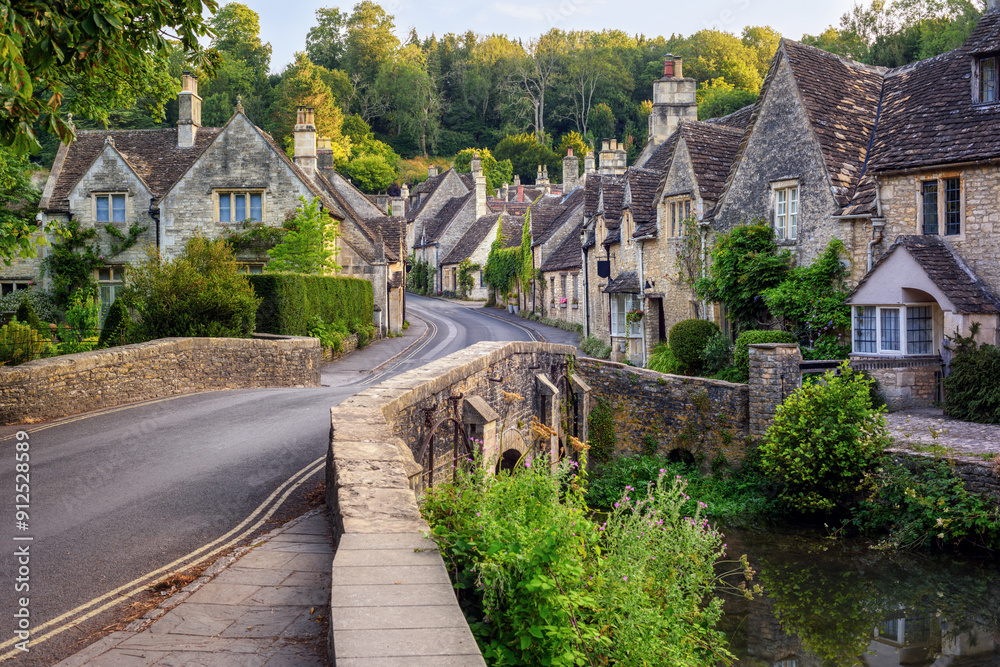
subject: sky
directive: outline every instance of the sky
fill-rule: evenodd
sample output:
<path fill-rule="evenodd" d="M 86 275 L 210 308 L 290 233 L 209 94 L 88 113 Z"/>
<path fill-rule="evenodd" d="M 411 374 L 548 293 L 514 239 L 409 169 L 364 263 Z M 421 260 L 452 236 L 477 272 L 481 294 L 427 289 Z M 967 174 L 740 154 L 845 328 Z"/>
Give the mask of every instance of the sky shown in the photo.
<path fill-rule="evenodd" d="M 819 34 L 828 26 L 838 24 L 840 16 L 853 6 L 855 0 L 826 0 L 821 2 L 797 0 L 662 0 L 656 3 L 645 0 L 438 0 L 386 0 L 379 3 L 395 20 L 398 36 L 403 40 L 413 27 L 422 39 L 430 34 L 461 33 L 470 30 L 482 34 L 499 33 L 526 40 L 556 28 L 564 30 L 585 30 L 619 29 L 629 33 L 651 36 L 677 34 L 688 35 L 704 28 L 715 28 L 739 34 L 747 25 L 769 25 L 787 37 L 798 40 L 805 34 Z M 272 44 L 272 72 L 279 72 L 294 59 L 295 52 L 304 50 L 306 34 L 315 23 L 316 8 L 337 6 L 348 15 L 356 2 L 334 2 L 330 0 L 240 0 L 260 15 L 261 39 Z"/>

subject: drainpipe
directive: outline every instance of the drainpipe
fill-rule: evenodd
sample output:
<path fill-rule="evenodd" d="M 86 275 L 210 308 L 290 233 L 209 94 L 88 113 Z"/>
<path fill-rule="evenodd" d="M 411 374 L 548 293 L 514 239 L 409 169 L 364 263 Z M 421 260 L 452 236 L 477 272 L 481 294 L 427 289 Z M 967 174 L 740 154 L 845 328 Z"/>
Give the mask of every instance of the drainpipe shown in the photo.
<path fill-rule="evenodd" d="M 700 231 L 700 261 L 701 277 L 705 278 L 707 274 L 707 254 L 708 250 L 707 237 L 709 225 L 704 223 L 699 223 Z M 703 299 L 702 302 L 705 319 L 708 319 L 709 303 L 707 299 Z"/>
<path fill-rule="evenodd" d="M 584 331 L 585 338 L 590 336 L 589 301 L 589 277 L 587 255 L 587 249 L 583 248 L 583 255 L 584 292 L 584 314 L 585 318 Z M 585 230 L 581 230 L 581 241 L 585 241 L 586 235 Z"/>
<path fill-rule="evenodd" d="M 873 267 L 873 260 L 874 246 L 882 241 L 883 237 L 883 230 L 886 222 L 884 218 L 873 217 L 871 220 L 873 228 L 873 237 L 867 246 L 867 272 L 871 271 Z"/>

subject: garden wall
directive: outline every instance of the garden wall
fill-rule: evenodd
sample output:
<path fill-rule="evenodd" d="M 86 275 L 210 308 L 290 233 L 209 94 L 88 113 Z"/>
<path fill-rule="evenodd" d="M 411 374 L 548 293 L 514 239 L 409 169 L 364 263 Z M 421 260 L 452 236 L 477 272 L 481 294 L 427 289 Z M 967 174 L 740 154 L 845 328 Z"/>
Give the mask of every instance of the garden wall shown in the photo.
<path fill-rule="evenodd" d="M 13 424 L 54 419 L 69 415 L 133 402 L 207 390 L 230 389 L 320 386 L 321 351 L 318 339 L 270 336 L 251 339 L 212 338 L 166 338 L 143 343 L 37 360 L 13 367 L 0 367 L 0 424 Z"/>
<path fill-rule="evenodd" d="M 721 455 L 729 462 L 737 464 L 745 458 L 746 444 L 750 426 L 748 385 L 703 378 L 667 375 L 618 363 L 582 357 L 577 362 L 577 369 L 592 390 L 592 407 L 601 399 L 610 406 L 614 417 L 616 446 L 612 456 L 629 456 L 643 453 L 646 436 L 656 439 L 658 453 L 666 454 L 676 449 L 688 451 L 703 462 L 709 462 Z"/>

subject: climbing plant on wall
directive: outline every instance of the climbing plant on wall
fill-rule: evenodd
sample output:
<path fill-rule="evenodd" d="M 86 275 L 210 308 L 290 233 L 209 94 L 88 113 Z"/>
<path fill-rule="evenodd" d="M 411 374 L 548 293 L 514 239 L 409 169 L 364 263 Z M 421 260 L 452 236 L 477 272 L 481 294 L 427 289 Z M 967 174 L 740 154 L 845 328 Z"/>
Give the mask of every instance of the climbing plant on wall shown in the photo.
<path fill-rule="evenodd" d="M 484 282 L 501 294 L 507 294 L 515 285 L 520 274 L 523 263 L 521 248 L 504 248 L 505 240 L 502 229 L 502 215 L 498 220 L 498 229 L 496 237 L 492 244 L 484 273 Z"/>

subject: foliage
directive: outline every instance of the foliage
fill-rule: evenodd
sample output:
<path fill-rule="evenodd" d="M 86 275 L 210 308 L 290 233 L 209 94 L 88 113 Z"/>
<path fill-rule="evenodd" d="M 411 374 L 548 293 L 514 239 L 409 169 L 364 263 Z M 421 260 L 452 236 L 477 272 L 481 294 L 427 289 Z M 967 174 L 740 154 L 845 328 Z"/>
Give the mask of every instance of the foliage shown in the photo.
<path fill-rule="evenodd" d="M 507 240 L 503 235 L 502 214 L 498 218 L 497 234 L 492 244 L 484 271 L 484 281 L 499 294 L 504 295 L 509 293 L 517 283 L 522 269 L 523 259 L 520 247 L 506 248 Z"/>
<path fill-rule="evenodd" d="M 682 480 L 659 478 L 651 490 L 629 491 L 601 527 L 588 520 L 586 505 L 565 464 L 553 475 L 547 465 L 534 465 L 511 474 L 492 476 L 481 470 L 460 474 L 458 482 L 432 488 L 422 505 L 485 658 L 493 665 L 667 664 L 688 667 L 729 659 L 723 635 L 713 628 L 721 615 L 721 601 L 711 595 L 716 579 L 713 563 L 722 555 L 721 536 L 704 522 L 697 511 L 691 518 L 681 515 L 686 490 Z"/>
<path fill-rule="evenodd" d="M 654 349 L 650 355 L 646 365 L 648 369 L 667 374 L 683 374 L 686 365 L 679 361 L 670 347 L 666 342 L 660 342 Z"/>
<path fill-rule="evenodd" d="M 348 328 L 341 322 L 324 322 L 320 316 L 316 315 L 312 315 L 308 320 L 307 327 L 307 335 L 318 338 L 320 340 L 322 347 L 331 349 L 336 353 L 342 352 L 342 341 L 348 334 Z"/>
<path fill-rule="evenodd" d="M 344 51 L 344 41 L 347 15 L 341 12 L 339 8 L 333 7 L 317 8 L 315 13 L 317 24 L 309 30 L 306 39 L 306 51 L 311 60 L 317 65 L 332 70 L 340 66 Z"/>
<path fill-rule="evenodd" d="M 344 168 L 344 172 L 359 189 L 368 193 L 375 193 L 386 190 L 394 181 L 396 177 L 396 169 L 388 163 L 382 155 L 365 154 L 351 160 Z"/>
<path fill-rule="evenodd" d="M 226 241 L 236 254 L 249 251 L 257 253 L 269 251 L 280 242 L 287 230 L 283 228 L 277 228 L 264 223 L 251 220 L 247 220 L 234 227 L 226 227 L 223 233 Z M 243 231 L 234 231 L 238 228 Z"/>
<path fill-rule="evenodd" d="M 506 184 L 510 184 L 513 179 L 513 169 L 510 160 L 497 161 L 488 148 L 468 148 L 458 152 L 454 159 L 454 167 L 457 173 L 471 173 L 471 161 L 473 156 L 478 153 L 480 157 L 482 170 L 486 180 L 487 193 L 492 193 Z"/>
<path fill-rule="evenodd" d="M 686 370 L 693 371 L 699 371 L 703 363 L 702 352 L 709 340 L 720 333 L 718 326 L 714 322 L 700 319 L 689 319 L 676 323 L 669 332 L 669 345 L 676 359 L 685 366 Z"/>
<path fill-rule="evenodd" d="M 996 381 L 1000 374 L 1000 348 L 986 344 L 978 345 L 975 338 L 980 328 L 978 323 L 972 323 L 970 336 L 962 336 L 956 331 L 955 336 L 949 338 L 953 353 L 948 376 L 944 379 L 945 395 L 945 412 L 950 417 L 961 420 L 983 423 L 1000 424 L 1000 384 Z"/>
<path fill-rule="evenodd" d="M 429 144 L 436 150 L 440 123 L 441 101 L 436 83 L 427 71 L 425 58 L 418 45 L 410 44 L 403 48 L 394 59 L 383 64 L 375 84 L 375 91 L 388 102 L 387 120 L 395 127 L 397 135 L 408 138 L 417 143 L 422 154 L 427 158 Z"/>
<path fill-rule="evenodd" d="M 479 264 L 473 264 L 470 259 L 466 258 L 459 264 L 458 271 L 458 284 L 462 298 L 467 298 L 470 291 L 474 288 L 475 284 L 474 273 L 481 268 Z"/>
<path fill-rule="evenodd" d="M 132 321 L 123 299 L 116 299 L 109 308 L 98 342 L 98 348 L 104 348 L 123 345 L 129 343 L 129 330 L 132 325 Z"/>
<path fill-rule="evenodd" d="M 56 353 L 55 347 L 44 335 L 27 324 L 20 322 L 16 317 L 0 329 L 0 366 L 15 366 L 39 358 L 50 356 Z"/>
<path fill-rule="evenodd" d="M 22 300 L 15 314 L 15 319 L 22 323 L 26 324 L 35 330 L 42 332 L 43 334 L 47 333 L 48 326 L 44 328 L 35 311 L 30 300 Z"/>
<path fill-rule="evenodd" d="M 772 227 L 764 222 L 736 227 L 728 232 L 717 236 L 710 251 L 711 263 L 708 276 L 697 281 L 697 290 L 702 297 L 722 304 L 740 331 L 757 327 L 768 318 L 769 314 L 763 294 L 769 288 L 777 286 L 786 277 L 791 257 L 787 250 L 779 252 Z"/>
<path fill-rule="evenodd" d="M 18 311 L 22 303 L 29 303 L 39 319 L 45 322 L 53 322 L 59 319 L 59 309 L 54 302 L 50 294 L 33 287 L 28 289 L 21 289 L 0 297 L 0 311 Z"/>
<path fill-rule="evenodd" d="M 749 378 L 749 345 L 771 343 L 796 343 L 797 339 L 794 334 L 785 331 L 765 330 L 748 330 L 743 332 L 737 337 L 733 349 L 733 360 L 734 366 L 739 373 L 740 382 L 746 383 Z"/>
<path fill-rule="evenodd" d="M 141 226 L 137 223 L 133 223 L 129 227 L 127 234 L 122 232 L 112 224 L 106 224 L 104 228 L 109 237 L 109 257 L 113 257 L 134 246 L 137 242 L 141 234 L 148 230 L 148 226 Z"/>
<path fill-rule="evenodd" d="M 311 318 L 318 317 L 323 323 L 331 323 L 352 332 L 373 321 L 373 287 L 370 281 L 339 276 L 323 276 L 296 274 L 264 274 L 248 276 L 249 280 L 256 294 L 261 300 L 256 316 L 258 332 L 285 335 L 307 335 Z"/>
<path fill-rule="evenodd" d="M 866 475 L 876 468 L 890 440 L 882 410 L 874 409 L 869 395 L 870 379 L 855 371 L 846 362 L 839 367 L 839 376 L 832 371 L 825 373 L 822 382 L 804 385 L 778 406 L 773 423 L 760 447 L 761 469 L 781 485 L 780 498 L 791 507 L 804 513 L 827 512 L 843 507 L 858 496 Z"/>
<path fill-rule="evenodd" d="M 101 0 L 84 4 L 25 0 L 0 5 L 0 107 L 6 111 L 0 118 L 0 143 L 23 155 L 39 148 L 34 125 L 69 143 L 74 134 L 72 124 L 62 115 L 65 111 L 107 122 L 110 109 L 131 107 L 139 97 L 145 97 L 161 115 L 164 102 L 176 95 L 176 83 L 168 71 L 167 62 L 172 51 L 183 51 L 198 64 L 211 68 L 215 56 L 202 54 L 198 39 L 210 34 L 203 11 L 214 12 L 217 7 L 215 0 L 187 0 L 178 3 L 165 0 Z"/>
<path fill-rule="evenodd" d="M 407 286 L 408 290 L 421 295 L 434 294 L 435 275 L 436 273 L 434 267 L 428 262 L 422 259 L 411 258 L 412 267 L 407 278 Z"/>
<path fill-rule="evenodd" d="M 299 196 L 300 205 L 296 210 L 295 216 L 285 222 L 283 227 L 287 230 L 279 243 L 267 251 L 271 261 L 265 267 L 268 272 L 294 272 L 310 274 L 332 273 L 339 272 L 340 268 L 336 261 L 337 254 L 338 223 L 325 211 L 320 208 L 320 201 L 318 197 L 307 203 L 305 196 Z"/>
<path fill-rule="evenodd" d="M 823 353 L 833 355 L 825 358 L 846 358 L 850 348 L 842 338 L 851 331 L 850 307 L 845 303 L 850 292 L 845 283 L 849 269 L 841 263 L 840 258 L 848 252 L 841 240 L 833 238 L 824 251 L 810 266 L 792 268 L 785 279 L 779 285 L 763 291 L 763 296 L 771 313 L 783 319 L 810 348 L 819 348 Z"/>
<path fill-rule="evenodd" d="M 587 356 L 599 359 L 609 359 L 611 352 L 611 348 L 610 344 L 602 340 L 591 334 L 584 339 L 580 346 L 583 353 Z"/>
<path fill-rule="evenodd" d="M 605 399 L 598 397 L 595 402 L 588 417 L 589 435 L 588 443 L 590 456 L 597 462 L 602 462 L 610 460 L 614 452 L 617 441 L 615 431 L 614 415 L 611 406 Z"/>
<path fill-rule="evenodd" d="M 731 365 L 733 354 L 733 347 L 723 332 L 719 331 L 708 339 L 705 344 L 700 353 L 702 363 L 702 367 L 707 374 L 714 374 Z"/>
<path fill-rule="evenodd" d="M 39 231 L 52 231 L 48 226 L 39 230 L 35 220 L 39 192 L 33 185 L 29 176 L 30 165 L 27 159 L 8 148 L 0 146 L 0 258 L 8 267 L 15 258 L 27 259 L 36 256 L 39 246 L 46 243 L 45 237 Z"/>
<path fill-rule="evenodd" d="M 64 354 L 68 354 L 93 350 L 98 345 L 100 305 L 94 290 L 76 289 L 71 296 L 65 314 L 67 328 L 60 331 L 61 342 L 60 351 Z"/>
<path fill-rule="evenodd" d="M 523 133 L 516 135 L 509 135 L 498 142 L 493 152 L 493 156 L 501 163 L 506 160 L 510 161 L 514 174 L 519 176 L 522 183 L 533 183 L 537 175 L 538 166 L 548 167 L 550 180 L 558 183 L 561 179 L 561 157 L 537 139 L 534 134 Z"/>
<path fill-rule="evenodd" d="M 595 143 L 599 142 L 605 139 L 616 137 L 616 121 L 614 113 L 610 106 L 604 102 L 600 102 L 592 107 L 587 118 L 587 123 L 589 134 L 595 139 Z"/>
<path fill-rule="evenodd" d="M 231 55 L 235 59 L 244 62 L 253 70 L 259 72 L 268 72 L 272 50 L 269 43 L 262 43 L 259 36 L 260 30 L 259 15 L 245 5 L 235 2 L 229 2 L 220 9 L 209 22 L 215 34 L 213 45 L 217 49 Z"/>
<path fill-rule="evenodd" d="M 304 53 L 297 53 L 295 62 L 287 68 L 275 90 L 275 101 L 271 110 L 271 119 L 276 140 L 281 144 L 290 138 L 297 118 L 297 107 L 302 106 L 315 108 L 315 124 L 318 135 L 330 139 L 334 165 L 340 165 L 350 157 L 351 140 L 342 133 L 343 114 L 331 89 L 324 79 L 325 71 L 312 63 Z"/>
<path fill-rule="evenodd" d="M 136 332 L 140 341 L 179 336 L 248 337 L 253 333 L 260 299 L 256 296 L 245 275 L 241 274 L 228 244 L 224 240 L 210 241 L 198 236 L 188 241 L 183 252 L 174 260 L 162 259 L 154 247 L 147 248 L 147 259 L 127 272 L 125 289 L 119 298 L 137 313 Z"/>
<path fill-rule="evenodd" d="M 737 88 L 722 78 L 700 83 L 696 94 L 698 102 L 698 114 L 699 120 L 704 120 L 721 117 L 730 114 L 756 102 L 758 95 L 757 91 Z"/>
<path fill-rule="evenodd" d="M 520 256 L 519 279 L 522 292 L 526 295 L 529 293 L 532 279 L 535 277 L 535 270 L 533 266 L 532 234 L 531 232 L 531 211 L 530 206 L 525 215 L 522 227 L 522 234 L 520 246 Z"/>

